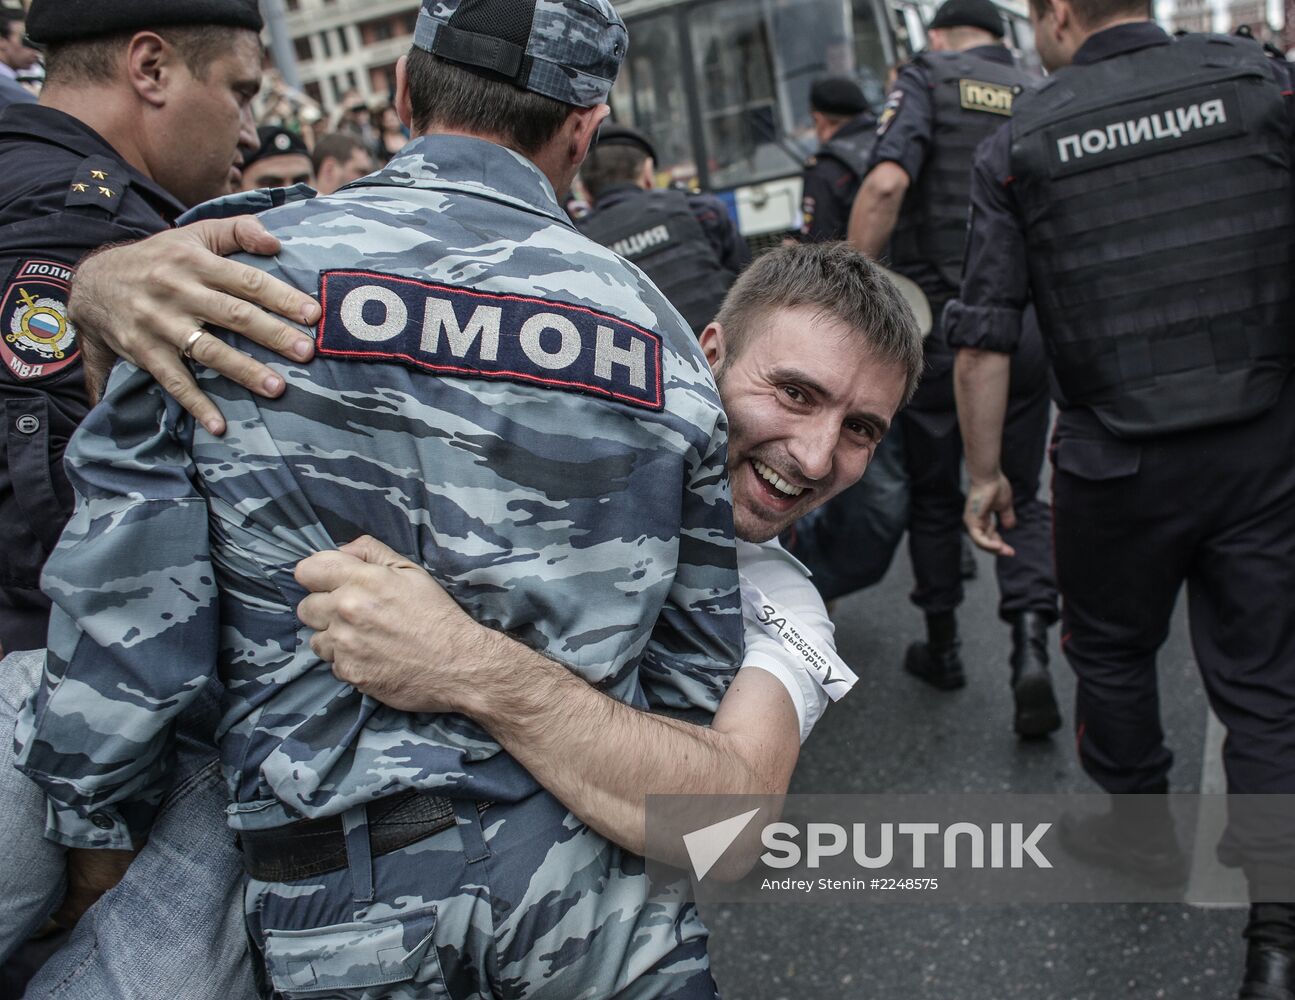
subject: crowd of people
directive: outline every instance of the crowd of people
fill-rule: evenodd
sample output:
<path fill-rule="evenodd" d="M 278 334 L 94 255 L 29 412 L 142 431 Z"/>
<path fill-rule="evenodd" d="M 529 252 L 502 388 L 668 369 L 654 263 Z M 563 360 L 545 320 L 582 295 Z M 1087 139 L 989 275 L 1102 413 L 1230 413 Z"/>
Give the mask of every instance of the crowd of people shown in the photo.
<path fill-rule="evenodd" d="M 1224 754 L 1231 792 L 1295 792 L 1295 530 L 1295 425 L 1290 336 L 1294 129 L 1288 66 L 1248 38 L 1167 36 L 1137 0 L 1030 0 L 1038 50 L 1052 76 L 1041 84 L 1016 66 L 990 0 L 947 0 L 876 118 L 851 80 L 820 80 L 809 94 L 821 149 L 806 166 L 804 230 L 754 260 L 721 201 L 656 186 L 652 137 L 604 119 L 630 37 L 610 0 L 426 0 L 389 110 L 347 101 L 333 129 L 317 137 L 308 107 L 264 80 L 257 0 L 146 0 L 112 5 L 38 0 L 6 11 L 0 58 L 0 362 L 6 425 L 0 485 L 6 544 L 0 556 L 0 977 L 13 995 L 73 997 L 716 997 L 703 921 L 679 884 L 651 884 L 644 865 L 647 794 L 782 794 L 828 696 L 801 645 L 836 658 L 825 600 L 876 581 L 907 534 L 926 637 L 908 647 L 904 669 L 941 691 L 965 684 L 958 632 L 964 532 L 995 557 L 1018 735 L 1043 739 L 1061 726 L 1046 650 L 1057 619 L 1078 684 L 1077 745 L 1083 766 L 1108 793 L 1138 793 L 1152 840 L 1122 843 L 1121 805 L 1061 830 L 1068 849 L 1092 861 L 1170 883 L 1184 861 L 1164 802 L 1170 758 L 1159 724 L 1154 663 L 1178 589 L 1187 583 L 1196 653 L 1214 709 L 1230 731 Z M 1295 1000 L 1295 902 L 1253 904 L 1242 1000 Z M 1290 830 L 1278 824 L 1232 847 L 1259 901 L 1289 872 Z M 1055 404 L 1053 512 L 1037 499 L 1049 420 L 1049 377 Z M 561 201 L 581 174 L 593 209 L 574 222 Z M 755 612 L 771 604 L 796 625 L 796 644 Z M 43 85 L 18 80 L 40 54 Z"/>

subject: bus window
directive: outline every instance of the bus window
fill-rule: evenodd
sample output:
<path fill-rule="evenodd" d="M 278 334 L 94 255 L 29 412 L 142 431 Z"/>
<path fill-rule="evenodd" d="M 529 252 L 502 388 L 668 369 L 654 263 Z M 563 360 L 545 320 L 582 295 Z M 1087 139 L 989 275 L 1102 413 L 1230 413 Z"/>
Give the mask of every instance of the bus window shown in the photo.
<path fill-rule="evenodd" d="M 854 0 L 852 21 L 854 40 L 855 66 L 855 78 L 866 98 L 875 110 L 880 110 L 886 95 L 885 79 L 888 62 L 882 28 L 877 22 L 876 6 L 866 0 Z"/>
<path fill-rule="evenodd" d="M 869 100 L 879 105 L 884 96 L 885 55 L 871 0 L 722 0 L 690 7 L 687 21 L 696 68 L 703 127 L 708 149 L 710 185 L 719 190 L 798 173 L 805 157 L 817 147 L 807 100 L 813 82 L 824 75 L 844 75 L 856 78 Z"/>
<path fill-rule="evenodd" d="M 638 127 L 651 138 L 661 160 L 657 163 L 658 183 L 663 186 L 673 181 L 692 183 L 697 177 L 697 164 L 693 155 L 689 124 L 689 115 L 674 17 L 668 14 L 634 20 L 628 57 L 612 93 L 610 101 L 616 120 Z"/>
<path fill-rule="evenodd" d="M 766 176 L 785 174 L 795 169 L 798 154 L 784 150 L 783 122 L 779 120 L 768 23 L 760 0 L 724 0 L 695 9 L 689 19 L 701 105 L 703 127 L 710 159 L 709 168 L 711 186 L 720 190 Z"/>
<path fill-rule="evenodd" d="M 857 0 L 852 4 L 834 0 L 776 0 L 771 11 L 780 94 L 790 118 L 789 134 L 809 153 L 817 147 L 809 107 L 809 93 L 814 81 L 824 76 L 843 76 L 855 79 L 872 105 L 879 107 L 883 100 L 885 59 L 871 4 L 866 0 Z"/>

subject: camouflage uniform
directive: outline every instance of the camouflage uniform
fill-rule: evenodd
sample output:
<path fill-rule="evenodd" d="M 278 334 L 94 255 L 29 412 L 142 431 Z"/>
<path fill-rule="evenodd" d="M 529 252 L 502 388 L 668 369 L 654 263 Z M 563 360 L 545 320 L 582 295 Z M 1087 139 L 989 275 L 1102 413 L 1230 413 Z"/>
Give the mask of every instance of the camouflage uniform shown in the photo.
<path fill-rule="evenodd" d="M 459 826 L 379 858 L 352 852 L 350 869 L 290 884 L 251 881 L 246 896 L 250 928 L 275 990 L 350 996 L 711 996 L 703 927 L 690 905 L 670 894 L 650 897 L 641 863 L 582 826 L 468 718 L 392 711 L 335 679 L 313 653 L 293 609 L 304 594 L 291 575 L 299 560 L 368 532 L 427 567 L 473 616 L 562 661 L 610 695 L 632 705 L 712 714 L 732 677 L 742 642 L 721 407 L 706 364 L 682 319 L 636 269 L 573 231 L 544 176 L 528 160 L 484 140 L 441 135 L 416 141 L 382 171 L 329 197 L 274 209 L 262 218 L 284 247 L 273 261 L 247 261 L 321 298 L 318 359 L 304 368 L 255 349 L 291 386 L 282 400 L 264 400 L 202 370 L 198 377 L 229 419 L 225 437 L 208 437 L 144 374 L 124 364 L 68 451 L 78 510 L 48 566 L 44 584 L 55 604 L 45 684 L 18 721 L 19 766 L 44 786 L 51 802 L 48 836 L 70 846 L 137 847 L 168 784 L 172 720 L 214 674 L 226 695 L 218 733 L 234 828 L 249 832 L 335 814 L 363 834 L 366 804 L 408 788 L 448 795 L 458 803 Z"/>

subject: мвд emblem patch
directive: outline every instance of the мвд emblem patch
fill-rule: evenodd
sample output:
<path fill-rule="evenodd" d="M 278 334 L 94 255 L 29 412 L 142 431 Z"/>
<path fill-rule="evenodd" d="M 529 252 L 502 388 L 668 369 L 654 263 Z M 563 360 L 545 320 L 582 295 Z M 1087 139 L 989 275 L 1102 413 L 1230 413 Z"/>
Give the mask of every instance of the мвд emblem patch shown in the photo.
<path fill-rule="evenodd" d="M 67 316 L 67 300 L 73 270 L 65 265 L 46 260 L 26 259 L 18 264 L 0 302 L 0 358 L 11 375 L 23 381 L 49 377 L 75 362 L 80 353 L 74 329 Z"/>

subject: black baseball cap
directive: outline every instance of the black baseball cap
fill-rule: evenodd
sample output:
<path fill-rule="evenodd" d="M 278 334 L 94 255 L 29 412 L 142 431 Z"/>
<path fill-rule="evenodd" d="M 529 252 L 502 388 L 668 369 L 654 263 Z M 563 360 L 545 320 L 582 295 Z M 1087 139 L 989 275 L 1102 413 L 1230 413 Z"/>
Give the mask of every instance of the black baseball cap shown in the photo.
<path fill-rule="evenodd" d="M 620 145 L 639 148 L 655 161 L 659 160 L 654 146 L 645 134 L 627 125 L 606 120 L 602 125 L 598 134 L 597 143 L 599 147 Z"/>
<path fill-rule="evenodd" d="M 824 114 L 855 116 L 869 110 L 869 105 L 861 89 L 855 81 L 849 77 L 835 76 L 820 78 L 812 84 L 809 97 L 811 110 Z"/>
<path fill-rule="evenodd" d="M 1002 15 L 992 0 L 947 0 L 936 12 L 927 29 L 962 27 L 973 27 L 985 30 L 1000 38 L 1004 37 L 1005 31 Z"/>

